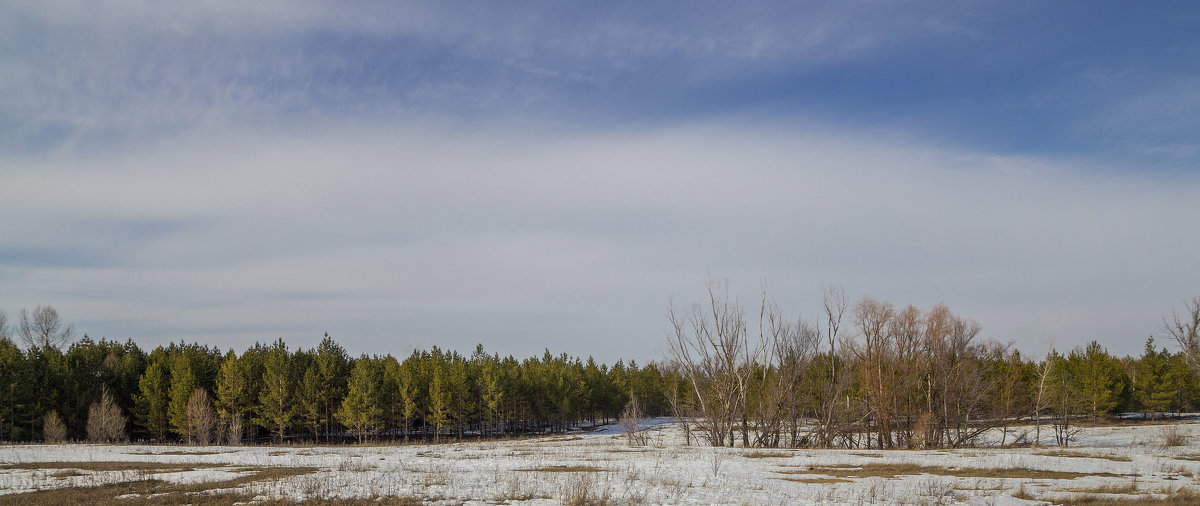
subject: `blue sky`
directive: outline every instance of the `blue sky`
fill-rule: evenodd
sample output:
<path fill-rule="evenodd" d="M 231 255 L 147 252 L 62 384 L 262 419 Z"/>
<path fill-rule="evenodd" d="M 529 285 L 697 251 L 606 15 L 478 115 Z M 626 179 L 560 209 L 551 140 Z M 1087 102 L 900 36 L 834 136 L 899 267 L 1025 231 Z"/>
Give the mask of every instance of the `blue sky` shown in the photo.
<path fill-rule="evenodd" d="M 940 301 L 983 324 L 984 335 L 1037 353 L 1097 339 L 1119 353 L 1137 353 L 1167 311 L 1200 292 L 1194 217 L 1200 214 L 1200 10 L 1188 2 L 902 2 L 460 3 L 192 2 L 185 6 L 112 0 L 92 3 L 0 2 L 0 280 L 0 310 L 51 304 L 91 336 L 132 337 L 146 345 L 191 338 L 227 347 L 280 336 L 306 347 L 328 330 L 355 352 L 394 352 L 437 344 L 467 350 L 475 344 L 523 356 L 548 348 L 602 358 L 659 358 L 668 300 L 697 300 L 707 275 L 726 277 L 751 306 L 762 278 L 789 313 L 815 318 L 822 284 L 841 284 L 853 300 L 866 294 L 924 308 Z"/>

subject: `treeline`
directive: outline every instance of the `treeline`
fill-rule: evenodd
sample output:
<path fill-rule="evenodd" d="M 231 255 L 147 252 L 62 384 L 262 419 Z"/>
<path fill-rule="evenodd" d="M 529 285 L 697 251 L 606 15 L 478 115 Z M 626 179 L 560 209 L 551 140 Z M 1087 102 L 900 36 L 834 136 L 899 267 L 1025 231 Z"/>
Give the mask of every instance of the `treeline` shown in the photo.
<path fill-rule="evenodd" d="M 199 344 L 175 343 L 145 352 L 131 340 L 121 342 L 83 337 L 62 351 L 50 343 L 34 341 L 19 348 L 8 335 L 0 336 L 0 441 L 179 441 L 205 444 L 293 440 L 317 441 L 439 439 L 564 431 L 585 422 L 603 423 L 618 416 L 635 391 L 648 415 L 666 414 L 666 378 L 656 365 L 618 362 L 610 367 L 562 354 L 522 360 L 485 353 L 480 345 L 469 358 L 434 347 L 398 360 L 391 355 L 350 357 L 328 334 L 316 348 L 291 351 L 281 339 L 269 345 L 257 344 L 239 354 Z"/>
<path fill-rule="evenodd" d="M 1042 425 L 1058 445 L 1068 445 L 1080 421 L 1097 421 L 1123 411 L 1156 414 L 1195 410 L 1200 402 L 1200 385 L 1183 354 L 1157 348 L 1150 338 L 1141 357 L 1114 357 L 1095 341 L 1064 354 L 1052 351 L 1042 361 L 1031 360 L 1009 346 L 979 338 L 980 325 L 939 304 L 925 311 L 910 305 L 902 308 L 867 297 L 851 307 L 839 288 L 826 290 L 820 321 L 786 319 L 765 293 L 754 335 L 742 306 L 729 297 L 724 284 L 711 282 L 708 300 L 684 310 L 671 307 L 671 358 L 684 387 L 667 395 L 672 407 L 708 445 L 877 448 L 920 448 L 973 446 L 991 429 L 1000 429 L 1000 444 L 1043 444 Z"/>

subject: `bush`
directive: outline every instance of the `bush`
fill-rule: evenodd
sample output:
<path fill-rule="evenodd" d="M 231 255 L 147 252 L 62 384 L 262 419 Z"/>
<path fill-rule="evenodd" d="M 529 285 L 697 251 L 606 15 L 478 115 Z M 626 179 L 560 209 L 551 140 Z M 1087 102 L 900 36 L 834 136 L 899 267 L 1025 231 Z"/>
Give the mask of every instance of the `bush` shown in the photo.
<path fill-rule="evenodd" d="M 88 440 L 97 443 L 107 443 L 127 440 L 126 428 L 127 418 L 123 414 L 121 409 L 114 401 L 106 389 L 100 401 L 92 403 L 89 409 L 86 429 Z"/>
<path fill-rule="evenodd" d="M 66 427 L 56 410 L 52 410 L 44 416 L 43 434 L 45 442 L 51 444 L 59 444 L 65 442 L 67 431 Z"/>
<path fill-rule="evenodd" d="M 1168 424 L 1159 429 L 1159 434 L 1162 446 L 1167 447 L 1173 447 L 1186 445 L 1189 437 L 1187 433 L 1183 428 L 1176 424 Z"/>

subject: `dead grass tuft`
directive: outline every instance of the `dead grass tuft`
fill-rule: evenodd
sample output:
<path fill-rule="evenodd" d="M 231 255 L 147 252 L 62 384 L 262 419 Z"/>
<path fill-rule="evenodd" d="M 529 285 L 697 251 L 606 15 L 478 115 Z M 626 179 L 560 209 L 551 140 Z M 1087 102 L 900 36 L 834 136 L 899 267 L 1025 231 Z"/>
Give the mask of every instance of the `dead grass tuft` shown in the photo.
<path fill-rule="evenodd" d="M 1046 456 L 1070 458 L 1087 458 L 1102 459 L 1120 462 L 1132 462 L 1131 458 L 1126 456 L 1104 455 L 1092 454 L 1080 451 L 1066 450 L 1045 450 L 1033 452 L 1035 455 Z"/>
<path fill-rule="evenodd" d="M 1091 494 L 1062 499 L 1056 499 L 1056 502 L 1065 506 L 1085 505 L 1092 506 L 1134 506 L 1152 503 L 1158 506 L 1186 506 L 1200 504 L 1200 493 L 1190 490 L 1181 490 L 1168 495 L 1165 499 L 1161 499 L 1149 496 L 1135 496 L 1123 497 L 1101 496 Z"/>
<path fill-rule="evenodd" d="M 761 458 L 789 458 L 795 455 L 792 453 L 777 451 L 773 452 L 767 451 L 753 451 L 741 454 L 743 457 L 756 459 Z"/>
<path fill-rule="evenodd" d="M 251 469 L 253 474 L 228 480 L 183 484 L 174 484 L 155 479 L 147 479 L 100 486 L 63 488 L 0 496 L 0 506 L 9 505 L 107 504 L 116 503 L 131 506 L 145 506 L 161 504 L 172 505 L 192 504 L 205 506 L 212 505 L 229 505 L 251 501 L 254 497 L 243 494 L 229 492 L 219 493 L 220 490 L 234 488 L 256 481 L 276 481 L 313 472 L 318 469 L 305 467 L 262 467 Z M 68 463 L 73 467 L 91 464 L 115 464 L 156 465 L 153 463 Z M 267 504 L 289 504 L 281 501 Z M 384 503 L 389 504 L 421 504 L 417 503 Z M 361 504 L 336 502 L 334 504 Z M 161 473 L 160 468 L 151 471 Z"/>
<path fill-rule="evenodd" d="M 822 477 L 804 478 L 783 477 L 785 478 L 776 478 L 785 481 L 808 484 L 828 484 L 849 482 L 852 480 L 841 478 Z"/>
<path fill-rule="evenodd" d="M 222 464 L 179 464 L 148 462 L 112 462 L 102 461 L 100 462 L 33 462 L 13 464 L 8 469 L 31 470 L 67 470 L 71 469 L 96 472 L 101 471 L 144 471 L 149 473 L 172 472 L 179 472 L 221 467 L 227 467 Z"/>
<path fill-rule="evenodd" d="M 776 471 L 782 474 L 817 474 L 845 478 L 857 478 L 876 477 L 893 478 L 897 476 L 907 476 L 925 474 L 958 477 L 1029 479 L 1073 479 L 1088 476 L 1119 477 L 1124 475 L 1108 473 L 1084 473 L 1015 468 L 994 469 L 990 468 L 955 468 L 936 466 L 924 466 L 909 463 L 889 464 L 865 464 L 861 466 L 836 465 L 826 466 L 814 466 L 799 470 Z"/>
<path fill-rule="evenodd" d="M 554 466 L 545 466 L 541 467 L 517 469 L 517 471 L 524 472 L 555 472 L 574 473 L 581 472 L 585 473 L 604 472 L 611 472 L 612 470 L 592 466 L 576 465 L 571 466 L 565 465 L 556 465 Z"/>

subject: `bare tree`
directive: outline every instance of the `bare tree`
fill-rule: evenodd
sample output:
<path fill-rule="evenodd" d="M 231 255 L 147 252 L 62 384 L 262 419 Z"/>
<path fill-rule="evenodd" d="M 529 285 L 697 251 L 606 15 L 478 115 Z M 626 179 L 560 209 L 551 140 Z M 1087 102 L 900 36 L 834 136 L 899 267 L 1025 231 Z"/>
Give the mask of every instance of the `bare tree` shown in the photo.
<path fill-rule="evenodd" d="M 74 325 L 67 325 L 65 329 L 58 313 L 53 307 L 38 305 L 32 313 L 23 308 L 20 313 L 18 325 L 18 332 L 24 345 L 29 349 L 49 347 L 60 348 L 72 340 L 74 332 Z"/>
<path fill-rule="evenodd" d="M 107 389 L 102 392 L 101 400 L 90 404 L 86 428 L 89 441 L 100 443 L 107 443 L 127 440 L 126 432 L 127 418 L 123 414 L 121 409 L 114 401 Z"/>
<path fill-rule="evenodd" d="M 43 436 L 46 443 L 53 444 L 59 444 L 66 441 L 67 429 L 64 423 L 56 410 L 52 410 L 45 415 L 43 419 Z"/>
<path fill-rule="evenodd" d="M 190 397 L 186 407 L 187 431 L 189 441 L 202 445 L 208 445 L 213 443 L 217 419 L 211 405 L 207 391 L 203 388 L 196 388 Z"/>
<path fill-rule="evenodd" d="M 1054 362 L 1053 358 L 1056 354 L 1052 348 L 1036 371 L 1037 390 L 1036 395 L 1034 400 L 1033 413 L 1035 420 L 1035 435 L 1033 446 L 1040 446 L 1041 416 L 1042 412 L 1048 408 L 1050 404 L 1050 396 L 1048 380 L 1050 379 Z"/>
<path fill-rule="evenodd" d="M 1177 343 L 1181 346 L 1185 359 L 1194 372 L 1200 373 L 1200 297 L 1195 297 L 1189 301 L 1185 301 L 1185 309 L 1182 315 L 1174 308 L 1169 319 L 1164 316 L 1163 323 L 1165 331 L 1174 338 Z"/>
<path fill-rule="evenodd" d="M 894 369 L 895 361 L 892 352 L 891 341 L 893 336 L 889 330 L 892 324 L 891 320 L 896 315 L 892 304 L 878 301 L 870 297 L 864 297 L 854 308 L 855 323 L 864 340 L 862 346 L 858 351 L 860 381 L 876 430 L 877 446 L 881 448 L 893 446 L 892 429 L 892 421 L 894 410 L 893 389 L 895 385 Z M 872 443 L 868 440 L 868 447 Z"/>
<path fill-rule="evenodd" d="M 847 300 L 842 289 L 836 285 L 825 287 L 823 297 L 823 306 L 826 323 L 825 337 L 828 347 L 828 375 L 821 378 L 819 389 L 820 400 L 817 433 L 821 446 L 833 446 L 840 422 L 839 417 L 844 413 L 839 411 L 843 393 L 847 390 L 848 377 L 840 363 L 842 359 L 838 352 L 840 329 L 847 307 Z"/>
<path fill-rule="evenodd" d="M 630 395 L 630 399 L 622 411 L 619 422 L 625 431 L 629 445 L 632 447 L 640 447 L 646 445 L 648 439 L 641 426 L 641 420 L 644 415 L 639 401 L 636 395 Z"/>
<path fill-rule="evenodd" d="M 8 316 L 6 312 L 0 309 L 0 340 L 6 339 L 10 339 L 12 336 L 9 325 Z"/>
<path fill-rule="evenodd" d="M 709 302 L 707 307 L 696 303 L 686 312 L 678 312 L 672 304 L 667 314 L 674 332 L 669 341 L 671 358 L 684 376 L 695 395 L 696 424 L 712 446 L 733 445 L 736 423 L 743 413 L 745 384 L 748 369 L 742 366 L 749 355 L 745 322 L 741 306 L 729 296 L 726 282 L 718 283 L 710 279 L 708 283 Z"/>

